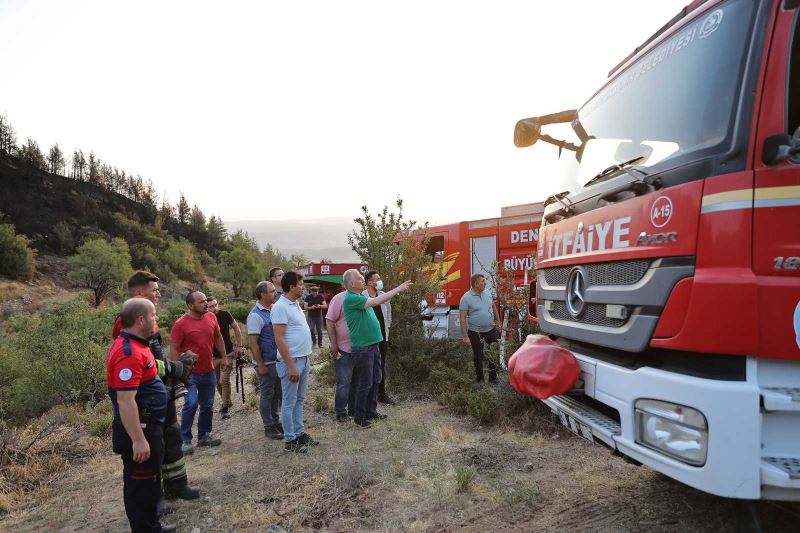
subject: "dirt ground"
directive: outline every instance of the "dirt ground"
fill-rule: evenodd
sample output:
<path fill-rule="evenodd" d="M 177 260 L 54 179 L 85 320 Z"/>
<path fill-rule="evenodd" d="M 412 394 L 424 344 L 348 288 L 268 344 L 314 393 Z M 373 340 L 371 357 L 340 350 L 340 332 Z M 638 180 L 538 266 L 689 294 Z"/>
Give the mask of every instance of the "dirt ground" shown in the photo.
<path fill-rule="evenodd" d="M 307 431 L 322 443 L 304 456 L 283 451 L 282 441 L 265 440 L 246 369 L 247 402 L 235 397 L 232 418 L 222 421 L 215 413 L 214 434 L 224 441 L 218 448 L 200 449 L 188 457 L 187 469 L 192 483 L 201 489 L 203 497 L 193 502 L 173 501 L 164 522 L 177 524 L 180 531 L 375 531 L 507 531 L 530 530 L 555 531 L 736 531 L 736 504 L 693 490 L 644 467 L 636 467 L 611 456 L 604 448 L 584 442 L 543 417 L 539 429 L 523 432 L 510 427 L 480 427 L 470 418 L 454 415 L 434 401 L 406 398 L 382 409 L 390 417 L 365 430 L 350 423 L 337 423 L 331 413 L 332 388 L 313 378 L 306 404 Z M 76 464 L 31 498 L 25 507 L 0 519 L 0 531 L 128 531 L 122 503 L 121 461 L 109 450 L 81 464 Z M 796 531 L 800 518 L 800 505 L 761 503 L 758 509 L 766 531 Z"/>

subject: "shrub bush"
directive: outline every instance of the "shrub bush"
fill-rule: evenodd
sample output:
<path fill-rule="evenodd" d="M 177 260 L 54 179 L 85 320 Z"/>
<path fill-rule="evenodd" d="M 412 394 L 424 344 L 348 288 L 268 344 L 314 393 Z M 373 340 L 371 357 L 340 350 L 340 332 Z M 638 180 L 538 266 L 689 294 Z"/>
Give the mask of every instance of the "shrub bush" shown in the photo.
<path fill-rule="evenodd" d="M 29 280 L 33 278 L 35 271 L 35 252 L 29 247 L 29 241 L 25 236 L 17 234 L 13 225 L 7 224 L 0 224 L 0 275 L 4 275 L 14 279 Z"/>
<path fill-rule="evenodd" d="M 228 302 L 223 304 L 223 309 L 229 311 L 240 324 L 240 328 L 246 323 L 248 314 L 255 304 L 255 302 L 251 303 L 233 301 L 235 302 Z M 242 332 L 246 335 L 246 330 Z"/>
<path fill-rule="evenodd" d="M 111 339 L 112 324 L 117 313 L 117 308 L 108 308 L 98 311 L 89 308 L 86 303 L 79 300 L 62 306 L 54 312 L 44 316 L 32 327 L 10 334 L 0 347 L 0 412 L 5 417 L 18 422 L 40 414 L 56 404 L 97 401 L 106 395 L 105 358 Z"/>
<path fill-rule="evenodd" d="M 177 319 L 187 311 L 186 303 L 181 299 L 175 299 L 168 302 L 166 306 L 161 305 L 158 315 L 158 327 L 161 329 L 171 329 Z"/>
<path fill-rule="evenodd" d="M 98 413 L 92 415 L 89 425 L 89 435 L 96 437 L 107 438 L 111 436 L 111 431 L 113 419 L 113 413 Z"/>

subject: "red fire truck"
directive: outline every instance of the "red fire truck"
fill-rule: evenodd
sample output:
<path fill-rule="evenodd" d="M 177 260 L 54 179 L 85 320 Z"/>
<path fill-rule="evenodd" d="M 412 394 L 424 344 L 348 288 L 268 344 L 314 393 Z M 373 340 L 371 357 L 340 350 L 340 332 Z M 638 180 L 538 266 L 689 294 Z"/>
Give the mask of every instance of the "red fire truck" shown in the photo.
<path fill-rule="evenodd" d="M 800 0 L 698 0 L 690 4 L 610 72 L 608 81 L 578 109 L 518 121 L 514 143 L 522 148 L 543 140 L 571 156 L 560 158 L 561 174 L 542 177 L 554 185 L 546 204 L 538 240 L 535 291 L 530 311 L 542 331 L 576 358 L 581 370 L 576 391 L 544 400 L 568 427 L 585 438 L 608 446 L 612 451 L 698 489 L 721 496 L 745 499 L 800 500 L 800 43 Z"/>
<path fill-rule="evenodd" d="M 423 314 L 426 326 L 434 337 L 461 338 L 458 308 L 461 296 L 470 289 L 470 277 L 479 272 L 486 276 L 489 290 L 494 291 L 494 271 L 504 278 L 511 273 L 515 286 L 527 286 L 533 266 L 533 260 L 543 209 L 543 203 L 532 203 L 501 208 L 501 217 L 467 221 L 433 227 L 416 233 L 420 237 L 426 234 L 429 239 L 426 252 L 432 259 L 436 275 L 441 281 L 441 290 L 427 302 L 427 306 Z"/>

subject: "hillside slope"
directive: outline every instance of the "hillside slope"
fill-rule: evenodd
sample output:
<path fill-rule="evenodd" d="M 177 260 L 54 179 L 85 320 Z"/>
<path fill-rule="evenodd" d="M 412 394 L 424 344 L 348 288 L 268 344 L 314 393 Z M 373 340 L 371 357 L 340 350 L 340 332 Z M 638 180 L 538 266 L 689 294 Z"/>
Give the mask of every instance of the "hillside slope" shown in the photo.
<path fill-rule="evenodd" d="M 114 213 L 120 213 L 143 224 L 151 224 L 155 218 L 155 211 L 114 192 L 107 191 L 88 183 L 78 181 L 30 167 L 12 160 L 0 158 L 0 212 L 5 216 L 3 221 L 14 224 L 18 232 L 33 238 L 35 246 L 40 249 L 54 249 L 54 241 L 48 237 L 57 222 L 63 221 L 75 228 L 86 227 L 97 228 L 113 236 L 117 235 L 118 228 L 114 218 Z"/>

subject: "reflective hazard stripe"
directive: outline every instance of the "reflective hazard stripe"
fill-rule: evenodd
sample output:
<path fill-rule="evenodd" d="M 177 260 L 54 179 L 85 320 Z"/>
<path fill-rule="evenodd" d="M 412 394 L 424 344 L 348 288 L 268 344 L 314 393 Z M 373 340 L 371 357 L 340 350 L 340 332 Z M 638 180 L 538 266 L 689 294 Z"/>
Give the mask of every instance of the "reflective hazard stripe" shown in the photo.
<path fill-rule="evenodd" d="M 702 200 L 701 214 L 740 209 L 793 206 L 800 206 L 800 186 L 784 186 L 782 187 L 768 187 L 753 189 L 744 189 L 706 195 Z"/>

